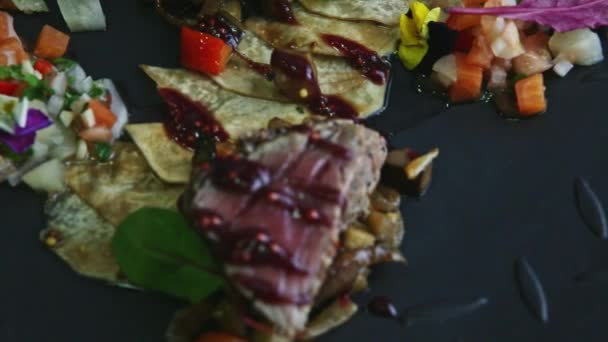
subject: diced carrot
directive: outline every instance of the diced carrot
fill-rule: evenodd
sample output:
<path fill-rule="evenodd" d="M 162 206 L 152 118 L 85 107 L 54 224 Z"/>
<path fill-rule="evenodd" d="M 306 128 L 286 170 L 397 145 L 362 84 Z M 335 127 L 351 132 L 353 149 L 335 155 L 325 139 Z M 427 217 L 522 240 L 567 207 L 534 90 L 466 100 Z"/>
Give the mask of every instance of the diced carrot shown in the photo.
<path fill-rule="evenodd" d="M 484 3 L 485 5 L 486 0 L 463 0 L 463 6 L 466 7 L 470 8 L 471 7 L 483 7 Z"/>
<path fill-rule="evenodd" d="M 48 25 L 45 25 L 40 33 L 34 50 L 34 54 L 40 57 L 51 59 L 62 57 L 66 51 L 69 43 L 70 37 L 66 34 Z"/>
<path fill-rule="evenodd" d="M 472 47 L 466 58 L 466 62 L 470 64 L 479 66 L 485 69 L 490 69 L 494 56 L 490 46 L 483 35 L 480 35 L 475 38 Z"/>
<path fill-rule="evenodd" d="M 115 123 L 116 123 L 117 119 L 110 109 L 101 102 L 94 99 L 89 101 L 88 106 L 92 110 L 95 117 L 95 121 L 97 126 L 105 127 L 108 128 L 112 128 Z"/>
<path fill-rule="evenodd" d="M 16 37 L 16 33 L 14 29 L 13 22 L 13 17 L 9 14 L 5 12 L 1 11 L 0 12 L 0 40 L 5 39 L 5 38 Z"/>
<path fill-rule="evenodd" d="M 470 51 L 472 47 L 475 37 L 472 32 L 470 29 L 468 30 L 459 31 L 456 40 L 454 47 L 455 51 L 466 52 Z"/>
<path fill-rule="evenodd" d="M 21 42 L 18 38 L 14 37 L 10 37 L 0 41 L 0 65 L 4 66 L 14 64 L 19 64 L 25 60 L 30 58 L 24 50 Z"/>
<path fill-rule="evenodd" d="M 457 80 L 450 88 L 448 92 L 451 101 L 455 103 L 473 101 L 479 98 L 481 94 L 482 83 L 483 79 L 483 70 L 481 67 L 467 63 L 465 54 L 455 52 L 457 68 Z"/>
<path fill-rule="evenodd" d="M 451 14 L 447 21 L 447 26 L 451 29 L 458 31 L 462 31 L 476 26 L 480 25 L 481 21 L 481 15 L 461 14 Z"/>
<path fill-rule="evenodd" d="M 517 81 L 515 85 L 515 89 L 518 107 L 521 115 L 529 116 L 538 114 L 544 112 L 547 106 L 545 95 L 545 90 L 543 74 L 539 73 Z"/>

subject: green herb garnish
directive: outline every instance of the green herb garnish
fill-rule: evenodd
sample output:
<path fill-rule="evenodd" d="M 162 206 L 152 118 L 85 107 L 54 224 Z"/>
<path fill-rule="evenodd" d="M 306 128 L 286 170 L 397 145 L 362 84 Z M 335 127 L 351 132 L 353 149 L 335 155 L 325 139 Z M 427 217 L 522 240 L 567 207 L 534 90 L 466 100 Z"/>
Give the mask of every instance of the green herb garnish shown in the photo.
<path fill-rule="evenodd" d="M 0 67 L 0 79 L 4 80 L 8 79 L 13 80 L 23 81 L 29 86 L 23 91 L 23 96 L 31 100 L 38 99 L 45 101 L 53 94 L 53 90 L 42 80 L 40 80 L 31 74 L 24 74 L 20 65 L 12 65 L 10 66 L 6 66 Z"/>
<path fill-rule="evenodd" d="M 94 83 L 91 89 L 88 94 L 89 94 L 90 97 L 95 98 L 99 98 L 105 94 L 106 92 L 105 88 L 102 87 L 95 83 Z"/>
<path fill-rule="evenodd" d="M 145 289 L 158 291 L 194 302 L 199 302 L 224 286 L 224 280 L 218 274 L 219 266 L 212 256 L 208 247 L 201 238 L 180 214 L 166 209 L 142 208 L 128 216 L 118 227 L 112 242 L 112 253 L 121 269 L 130 283 Z"/>
<path fill-rule="evenodd" d="M 113 152 L 112 147 L 110 144 L 106 143 L 96 143 L 95 146 L 95 150 L 98 160 L 102 162 L 106 162 L 109 161 L 112 156 Z"/>
<path fill-rule="evenodd" d="M 57 58 L 52 61 L 56 68 L 61 71 L 65 71 L 70 69 L 76 65 L 77 64 L 75 61 L 65 58 Z"/>

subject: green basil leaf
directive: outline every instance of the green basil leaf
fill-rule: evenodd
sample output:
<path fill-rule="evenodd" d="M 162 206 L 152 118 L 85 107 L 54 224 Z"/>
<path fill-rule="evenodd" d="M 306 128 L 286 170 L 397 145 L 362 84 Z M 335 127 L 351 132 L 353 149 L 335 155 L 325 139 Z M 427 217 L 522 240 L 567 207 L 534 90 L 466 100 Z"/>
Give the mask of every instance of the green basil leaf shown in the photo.
<path fill-rule="evenodd" d="M 218 274 L 219 266 L 213 258 L 208 247 L 197 233 L 190 227 L 185 219 L 178 213 L 164 209 L 148 208 L 143 208 L 129 215 L 119 226 L 112 242 L 112 252 L 120 267 L 130 282 L 145 289 L 158 291 L 194 302 L 200 301 L 223 287 L 224 281 Z"/>

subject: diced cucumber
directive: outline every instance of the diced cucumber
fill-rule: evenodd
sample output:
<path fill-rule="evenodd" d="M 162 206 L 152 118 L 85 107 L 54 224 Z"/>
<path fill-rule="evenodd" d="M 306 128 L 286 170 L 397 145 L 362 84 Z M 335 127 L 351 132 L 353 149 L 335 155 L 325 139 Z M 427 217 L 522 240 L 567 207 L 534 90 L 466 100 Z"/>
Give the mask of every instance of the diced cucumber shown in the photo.
<path fill-rule="evenodd" d="M 63 126 L 69 127 L 71 124 L 73 120 L 75 115 L 74 114 L 72 111 L 68 111 L 64 110 L 59 115 L 60 121 L 65 125 Z"/>
<path fill-rule="evenodd" d="M 87 128 L 91 128 L 95 126 L 96 124 L 96 122 L 94 114 L 92 110 L 93 109 L 88 108 L 88 109 L 84 111 L 81 115 L 81 118 L 84 124 Z"/>

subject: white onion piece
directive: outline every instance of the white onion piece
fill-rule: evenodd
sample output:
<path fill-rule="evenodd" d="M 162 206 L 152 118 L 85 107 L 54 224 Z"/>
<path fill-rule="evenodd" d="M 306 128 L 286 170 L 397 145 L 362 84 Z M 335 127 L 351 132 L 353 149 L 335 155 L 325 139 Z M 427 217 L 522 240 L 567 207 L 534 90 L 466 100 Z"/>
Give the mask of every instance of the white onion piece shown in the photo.
<path fill-rule="evenodd" d="M 76 154 L 76 158 L 79 160 L 83 160 L 87 159 L 89 155 L 88 150 L 87 144 L 84 140 L 80 139 L 77 143 Z"/>
<path fill-rule="evenodd" d="M 87 76 L 87 77 L 77 84 L 74 85 L 74 88 L 77 92 L 82 93 L 88 93 L 91 89 L 93 85 L 93 79 L 89 76 Z"/>
<path fill-rule="evenodd" d="M 47 109 L 49 113 L 50 114 L 54 117 L 56 117 L 61 111 L 64 105 L 65 100 L 63 96 L 57 95 L 52 95 L 49 99 L 47 105 Z"/>
<path fill-rule="evenodd" d="M 72 32 L 84 31 L 105 30 L 106 26 L 105 16 L 99 0 L 58 0 L 57 2 L 65 21 Z"/>
<path fill-rule="evenodd" d="M 432 68 L 432 70 L 436 72 L 438 78 L 444 87 L 448 87 L 452 84 L 457 81 L 457 68 L 456 59 L 453 54 L 449 54 L 440 58 L 440 59 L 436 61 Z"/>
<path fill-rule="evenodd" d="M 554 72 L 558 75 L 562 77 L 566 76 L 566 75 L 574 66 L 573 64 L 566 60 L 560 60 L 555 63 L 555 64 L 553 68 Z"/>
<path fill-rule="evenodd" d="M 64 95 L 68 85 L 67 75 L 63 72 L 58 72 L 53 78 L 50 83 L 50 86 L 53 90 L 55 95 Z"/>
<path fill-rule="evenodd" d="M 88 94 L 84 94 L 80 96 L 80 98 L 73 102 L 70 109 L 75 113 L 80 114 L 91 99 L 89 95 Z"/>
<path fill-rule="evenodd" d="M 75 64 L 68 72 L 67 70 L 67 75 L 71 80 L 73 82 L 70 86 L 73 88 L 75 87 L 83 81 L 87 76 L 83 68 L 78 64 Z"/>
<path fill-rule="evenodd" d="M 124 127 L 128 121 L 129 114 L 125 104 L 111 79 L 103 79 L 101 81 L 105 88 L 109 91 L 111 95 L 112 101 L 110 109 L 117 117 L 117 121 L 112 128 L 112 134 L 115 140 L 116 139 L 121 136 Z"/>
<path fill-rule="evenodd" d="M 26 13 L 41 12 L 48 12 L 48 8 L 44 0 L 11 0 L 14 5 L 21 11 Z M 12 24 L 9 26 L 12 27 Z"/>
<path fill-rule="evenodd" d="M 600 39 L 596 33 L 588 29 L 578 29 L 571 31 L 561 33 L 557 32 L 549 39 L 549 47 L 554 56 L 558 56 L 561 60 L 566 60 L 574 64 L 583 65 L 593 65 L 603 60 L 603 54 Z"/>
<path fill-rule="evenodd" d="M 497 65 L 493 65 L 490 70 L 490 75 L 488 83 L 488 89 L 501 89 L 506 87 L 507 83 L 507 77 L 508 75 L 505 69 Z"/>

